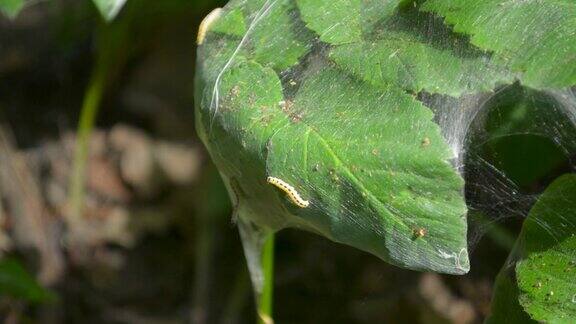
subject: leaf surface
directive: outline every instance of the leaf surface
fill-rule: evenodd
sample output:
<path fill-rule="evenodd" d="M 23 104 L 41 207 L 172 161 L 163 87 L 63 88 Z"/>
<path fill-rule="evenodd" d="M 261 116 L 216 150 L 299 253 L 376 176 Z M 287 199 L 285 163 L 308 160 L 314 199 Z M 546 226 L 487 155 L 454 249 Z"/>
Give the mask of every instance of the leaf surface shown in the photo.
<path fill-rule="evenodd" d="M 516 265 L 516 273 L 520 290 L 520 303 L 533 318 L 539 321 L 559 323 L 568 323 L 576 320 L 576 257 L 576 175 L 565 175 L 554 182 L 546 191 L 531 211 L 529 216 L 526 220 L 521 234 L 523 253 L 527 257 Z"/>
<path fill-rule="evenodd" d="M 384 87 L 393 84 L 412 92 L 423 91 L 454 96 L 495 89 L 496 85 L 511 83 L 514 76 L 503 66 L 495 63 L 489 54 L 479 51 L 469 45 L 466 39 L 454 33 L 430 14 L 419 12 L 417 6 L 400 6 L 400 1 L 355 1 L 351 0 L 325 1 L 297 0 L 303 19 L 309 28 L 316 32 L 320 40 L 333 45 L 328 56 L 345 70 L 373 85 Z"/>
<path fill-rule="evenodd" d="M 10 258 L 6 258 L 0 261 L 0 295 L 8 296 L 35 303 L 40 302 L 44 302 L 53 300 L 56 297 L 50 292 L 41 287 L 37 282 L 16 259 Z"/>
<path fill-rule="evenodd" d="M 379 0 L 296 0 L 303 20 L 306 22 L 306 26 L 317 33 L 320 40 L 333 45 L 338 45 L 357 42 L 362 40 L 363 34 L 370 34 L 376 25 L 392 15 L 402 0 L 389 0 L 385 1 Z"/>
<path fill-rule="evenodd" d="M 198 110 L 197 129 L 224 178 L 240 219 L 243 223 L 274 231 L 289 227 L 304 229 L 371 253 L 392 264 L 411 269 L 458 274 L 466 273 L 469 268 L 466 235 L 466 207 L 463 195 L 463 181 L 451 162 L 454 154 L 444 140 L 431 110 L 405 91 L 434 86 L 431 80 L 440 73 L 428 75 L 439 61 L 446 65 L 460 56 L 426 62 L 406 56 L 416 67 L 418 81 L 414 84 L 392 76 L 404 72 L 405 66 L 391 64 L 388 77 L 375 82 L 362 76 L 363 70 L 355 74 L 350 65 L 327 55 L 332 50 L 361 45 L 369 39 L 394 42 L 393 36 L 404 35 L 398 30 L 386 38 L 377 31 L 395 14 L 396 4 L 378 14 L 366 11 L 367 6 L 377 6 L 375 1 L 363 2 L 347 15 L 358 13 L 367 24 L 360 25 L 360 42 L 328 46 L 307 40 L 304 52 L 297 41 L 261 41 L 258 31 L 272 38 L 292 37 L 290 32 L 274 34 L 276 23 L 288 16 L 292 34 L 306 37 L 306 33 L 296 31 L 304 26 L 298 17 L 308 22 L 301 2 L 295 8 L 292 1 L 256 1 L 235 1 L 222 12 L 236 17 L 217 19 L 230 22 L 211 29 L 199 50 L 197 85 Z M 417 54 L 443 49 L 415 36 L 410 34 Z M 467 89 L 467 79 L 441 85 L 446 92 L 459 93 Z M 240 11 L 246 23 L 246 34 L 239 36 L 226 29 L 241 27 Z M 274 177 L 282 189 L 267 182 L 267 177 Z M 277 18 L 272 14 L 275 7 L 284 13 Z M 262 55 L 258 49 L 267 47 L 271 55 Z M 492 83 L 491 75 L 481 80 Z"/>
<path fill-rule="evenodd" d="M 386 86 L 390 84 L 396 84 L 404 89 L 416 92 L 424 90 L 430 93 L 438 93 L 454 96 L 481 91 L 488 91 L 492 89 L 499 83 L 511 83 L 511 78 L 507 71 L 493 64 L 488 56 L 484 55 L 470 56 L 461 56 L 451 49 L 442 49 L 422 41 L 407 33 L 387 32 L 384 37 L 375 41 L 371 41 L 342 45 L 334 48 L 330 54 L 331 58 L 345 69 L 376 86 Z"/>
<path fill-rule="evenodd" d="M 397 88 L 382 90 L 354 80 L 337 70 L 326 69 L 307 77 L 290 106 L 284 112 L 290 117 L 291 123 L 275 133 L 270 142 L 267 163 L 269 175 L 282 179 L 296 188 L 304 198 L 309 200 L 311 207 L 306 209 L 292 209 L 296 216 L 313 228 L 336 241 L 345 243 L 370 252 L 396 265 L 413 269 L 455 273 L 465 273 L 468 269 L 466 242 L 466 207 L 462 198 L 462 181 L 447 161 L 452 156 L 440 134 L 439 128 L 433 123 L 431 111 Z M 423 237 L 414 236 L 419 228 L 427 232 Z"/>
<path fill-rule="evenodd" d="M 570 174 L 561 177 L 552 183 L 535 204 L 524 224 L 510 260 L 499 276 L 492 307 L 494 311 L 489 323 L 498 323 L 512 314 L 517 314 L 511 323 L 525 322 L 526 312 L 533 320 L 550 323 L 573 323 L 576 318 L 576 215 L 576 175 Z"/>
<path fill-rule="evenodd" d="M 208 28 L 209 33 L 218 33 L 239 37 L 228 42 L 233 43 L 239 51 L 243 51 L 247 57 L 256 60 L 262 65 L 273 68 L 279 71 L 285 70 L 297 64 L 300 58 L 308 52 L 310 47 L 310 34 L 299 20 L 295 10 L 295 6 L 292 0 L 252 0 L 247 2 L 232 1 Z"/>
<path fill-rule="evenodd" d="M 271 228 L 299 227 L 321 234 L 335 241 L 351 245 L 374 254 L 389 262 L 406 268 L 464 274 L 468 269 L 465 210 L 462 194 L 462 180 L 447 161 L 452 154 L 444 142 L 430 110 L 396 87 L 383 90 L 352 79 L 334 68 L 306 76 L 294 98 L 285 98 L 280 81 L 273 71 L 254 62 L 243 62 L 224 73 L 220 87 L 220 99 L 211 130 L 207 130 L 213 156 L 229 180 L 238 183 L 242 207 L 250 210 L 248 217 L 260 225 Z M 300 196 L 310 202 L 309 208 L 297 208 L 285 194 L 266 182 L 266 176 L 276 177 L 293 187 Z M 424 229 L 427 234 L 422 237 L 414 236 L 417 229 Z M 204 127 L 212 122 L 204 117 Z"/>
<path fill-rule="evenodd" d="M 576 84 L 576 14 L 576 2 L 571 0 L 554 0 L 550 1 L 530 0 L 519 1 L 499 0 L 472 1 L 468 0 L 427 0 L 422 9 L 443 16 L 447 23 L 454 25 L 455 32 L 465 33 L 471 36 L 471 43 L 482 49 L 495 52 L 499 59 L 516 72 L 521 73 L 521 80 L 524 84 L 538 89 L 567 87 Z"/>

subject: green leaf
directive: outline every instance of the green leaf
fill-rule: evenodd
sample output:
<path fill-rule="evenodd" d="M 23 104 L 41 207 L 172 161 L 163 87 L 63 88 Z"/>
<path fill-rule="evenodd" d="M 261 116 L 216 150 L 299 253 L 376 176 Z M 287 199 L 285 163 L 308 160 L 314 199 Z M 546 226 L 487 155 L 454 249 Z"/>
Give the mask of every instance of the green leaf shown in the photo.
<path fill-rule="evenodd" d="M 282 85 L 274 70 L 262 66 L 255 62 L 243 62 L 225 72 L 220 85 L 221 101 L 213 112 L 221 122 L 223 129 L 239 140 L 244 140 L 243 147 L 248 151 L 260 155 L 268 140 L 277 128 L 283 127 L 287 122 L 287 118 L 282 113 L 279 103 L 283 100 Z"/>
<path fill-rule="evenodd" d="M 509 261 L 500 274 L 495 291 L 492 317 L 489 322 L 498 324 L 502 319 L 510 318 L 511 314 L 517 314 L 510 323 L 525 323 L 526 314 L 522 315 L 522 308 L 533 320 L 550 323 L 573 323 L 576 319 L 576 301 L 575 297 L 576 283 L 576 174 L 562 176 L 551 184 L 531 210 L 525 222 Z M 515 275 L 517 282 L 512 281 Z"/>
<path fill-rule="evenodd" d="M 328 3 L 324 9 L 302 0 L 300 6 L 306 24 L 320 35 L 321 39 L 334 45 L 329 55 L 337 64 L 354 75 L 376 86 L 383 87 L 394 84 L 412 92 L 424 91 L 454 96 L 492 90 L 497 84 L 512 83 L 513 77 L 507 69 L 494 63 L 490 56 L 470 46 L 465 38 L 456 35 L 430 14 L 419 12 L 417 7 L 411 6 L 398 8 L 398 1 L 368 1 L 360 3 L 345 1 L 341 8 Z M 357 30 L 353 38 L 338 30 L 333 36 L 329 33 L 340 27 L 350 33 Z M 343 21 L 361 21 L 360 27 L 354 28 L 354 23 L 344 24 Z M 347 18 L 327 19 L 336 12 Z M 324 22 L 324 26 L 316 26 L 317 22 Z M 307 18 L 306 12 L 313 16 Z M 356 10 L 349 10 L 351 5 Z"/>
<path fill-rule="evenodd" d="M 537 324 L 537 322 L 531 319 L 529 315 L 524 311 L 518 300 L 519 292 L 514 272 L 514 264 L 513 262 L 510 268 L 507 264 L 497 276 L 494 288 L 494 293 L 491 305 L 491 313 L 484 323 L 489 324 L 500 324 L 504 323 L 511 324 Z"/>
<path fill-rule="evenodd" d="M 2 295 L 37 303 L 42 302 L 47 302 L 52 300 L 56 297 L 52 293 L 46 290 L 38 284 L 36 280 L 28 273 L 16 259 L 8 258 L 0 260 L 0 297 Z"/>
<path fill-rule="evenodd" d="M 246 24 L 243 12 L 238 8 L 233 8 L 228 12 L 224 14 L 216 20 L 210 30 L 214 32 L 218 32 L 231 35 L 238 36 L 242 36 L 247 32 Z"/>
<path fill-rule="evenodd" d="M 251 23 L 253 26 L 250 41 L 253 48 L 254 59 L 266 66 L 270 66 L 279 71 L 284 70 L 298 63 L 299 59 L 308 51 L 311 44 L 309 36 L 295 14 L 295 6 L 292 0 L 267 1 L 261 0 L 248 1 L 248 8 L 254 8 L 251 12 Z"/>
<path fill-rule="evenodd" d="M 387 17 L 391 16 L 401 0 L 392 0 L 388 1 L 374 0 L 296 0 L 303 20 L 306 22 L 306 26 L 317 33 L 322 41 L 330 44 L 337 45 L 351 43 L 361 41 L 363 32 L 369 33 L 376 24 Z"/>
<path fill-rule="evenodd" d="M 24 7 L 26 3 L 25 0 L 0 0 L 0 11 L 10 19 L 14 19 Z"/>
<path fill-rule="evenodd" d="M 463 182 L 447 161 L 452 156 L 440 134 L 438 127 L 432 121 L 432 113 L 410 96 L 395 88 L 381 90 L 351 79 L 337 70 L 325 69 L 317 74 L 308 76 L 291 104 L 283 110 L 292 119 L 289 125 L 278 130 L 270 140 L 267 164 L 268 174 L 281 179 L 295 187 L 302 196 L 310 200 L 311 207 L 307 209 L 291 208 L 300 221 L 335 241 L 348 244 L 372 253 L 389 262 L 406 268 L 464 274 L 468 269 L 466 246 L 466 223 L 464 218 L 466 210 L 461 193 Z M 426 236 L 414 237 L 417 229 L 426 229 Z"/>
<path fill-rule="evenodd" d="M 104 19 L 109 22 L 113 20 L 117 15 L 125 4 L 127 0 L 92 0 Z"/>
<path fill-rule="evenodd" d="M 547 251 L 568 238 L 572 238 L 576 233 L 576 175 L 570 174 L 561 177 L 552 183 L 542 195 L 532 209 L 528 217 L 524 222 L 522 231 L 520 235 L 521 243 L 522 255 L 527 255 L 531 253 Z"/>
<path fill-rule="evenodd" d="M 469 267 L 466 246 L 466 208 L 462 195 L 463 181 L 447 161 L 453 155 L 443 140 L 430 110 L 398 88 L 379 89 L 355 80 L 336 70 L 326 68 L 321 72 L 307 76 L 293 100 L 284 97 L 282 85 L 274 71 L 253 62 L 240 62 L 222 75 L 218 106 L 210 108 L 204 100 L 202 117 L 205 140 L 213 158 L 227 179 L 236 184 L 241 216 L 261 226 L 275 230 L 287 227 L 302 228 L 372 253 L 391 263 L 405 268 L 461 274 L 467 272 Z M 266 176 L 277 177 L 292 186 L 303 198 L 310 201 L 309 208 L 299 208 L 287 199 L 285 194 L 266 182 Z M 417 237 L 414 232 L 421 228 L 427 233 L 422 237 Z"/>
<path fill-rule="evenodd" d="M 520 303 L 529 314 L 536 320 L 551 323 L 573 323 L 576 319 L 576 238 L 573 236 L 544 252 L 531 254 L 528 258 L 520 262 L 516 268 L 520 293 Z M 576 196 L 576 189 L 571 193 Z M 573 204 L 572 208 L 576 208 L 576 204 Z"/>
<path fill-rule="evenodd" d="M 285 226 L 287 216 L 278 198 L 266 182 L 265 153 L 267 142 L 274 132 L 288 123 L 288 119 L 282 112 L 279 105 L 283 99 L 281 82 L 273 69 L 264 67 L 254 61 L 238 60 L 220 77 L 216 93 L 207 86 L 201 94 L 203 99 L 201 103 L 202 111 L 196 110 L 201 114 L 197 117 L 198 123 L 197 128 L 230 190 L 230 195 L 235 197 L 236 213 L 248 218 L 261 226 L 277 230 Z M 217 93 L 219 100 L 212 100 Z"/>
<path fill-rule="evenodd" d="M 233 37 L 225 36 L 222 37 L 214 34 L 210 34 L 206 35 L 207 39 L 198 49 L 198 53 L 199 59 L 197 65 L 198 75 L 202 75 L 202 78 L 199 78 L 195 81 L 199 84 L 202 83 L 213 84 L 224 69 L 228 64 L 232 65 L 244 60 L 249 54 L 241 48 L 239 50 L 237 42 Z"/>
<path fill-rule="evenodd" d="M 382 39 L 339 46 L 333 49 L 330 56 L 335 62 L 359 77 L 376 86 L 385 86 L 395 83 L 405 89 L 417 92 L 424 90 L 430 93 L 437 93 L 458 96 L 467 93 L 492 90 L 497 83 L 509 83 L 512 79 L 505 70 L 492 64 L 489 57 L 484 55 L 470 56 L 460 56 L 450 49 L 443 49 L 419 40 L 410 34 L 391 31 L 386 31 Z"/>
<path fill-rule="evenodd" d="M 332 0 L 328 1 L 322 0 L 296 0 L 303 19 L 306 23 L 307 27 L 316 32 L 319 36 L 320 40 L 332 44 L 342 44 L 359 41 L 361 40 L 362 29 L 361 14 L 361 0 Z"/>
<path fill-rule="evenodd" d="M 444 17 L 447 23 L 454 25 L 455 31 L 471 35 L 471 43 L 482 49 L 492 51 L 515 72 L 521 72 L 521 83 L 538 89 L 566 87 L 576 84 L 576 32 L 576 3 L 572 0 L 554 0 L 550 1 L 528 0 L 524 1 L 492 0 L 479 1 L 469 0 L 427 0 L 422 9 L 436 13 Z"/>
<path fill-rule="evenodd" d="M 263 65 L 271 67 L 279 71 L 285 70 L 297 64 L 302 56 L 308 52 L 311 45 L 310 40 L 310 34 L 296 17 L 294 4 L 292 0 L 267 1 L 263 0 L 251 0 L 246 2 L 233 1 L 229 4 L 209 27 L 207 33 L 209 38 L 211 33 L 218 33 L 230 36 L 240 37 L 240 39 L 228 40 L 226 46 L 234 44 L 235 48 L 243 52 L 246 57 L 256 60 Z"/>
<path fill-rule="evenodd" d="M 560 323 L 574 322 L 576 318 L 576 303 L 574 299 L 576 288 L 576 175 L 566 175 L 552 183 L 533 208 L 525 222 L 521 235 L 522 243 L 522 252 L 527 258 L 519 262 L 516 269 L 520 291 L 520 302 L 528 313 L 535 319 L 541 321 Z"/>

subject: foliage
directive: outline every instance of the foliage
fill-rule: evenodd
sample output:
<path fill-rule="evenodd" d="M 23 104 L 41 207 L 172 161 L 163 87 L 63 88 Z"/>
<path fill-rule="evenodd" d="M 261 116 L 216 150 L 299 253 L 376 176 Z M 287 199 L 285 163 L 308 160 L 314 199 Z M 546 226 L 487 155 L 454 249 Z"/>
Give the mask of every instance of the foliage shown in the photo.
<path fill-rule="evenodd" d="M 390 263 L 408 269 L 464 275 L 469 269 L 467 219 L 476 213 L 469 194 L 477 184 L 469 182 L 470 152 L 510 183 L 506 191 L 491 190 L 501 184 L 480 188 L 502 216 L 511 211 L 498 203 L 506 199 L 518 203 L 522 191 L 529 193 L 518 212 L 527 211 L 542 189 L 562 172 L 573 172 L 575 151 L 574 112 L 561 104 L 574 99 L 576 80 L 576 4 L 571 0 L 487 0 L 232 0 L 210 26 L 200 47 L 196 88 L 197 129 L 224 179 L 241 226 L 249 226 L 268 238 L 261 261 L 266 274 L 260 309 L 264 321 L 271 311 L 274 232 L 290 227 L 306 230 L 335 241 L 369 252 Z M 574 229 L 575 177 L 570 175 L 557 179 L 532 207 L 515 247 L 497 280 L 490 323 L 574 322 L 574 290 L 575 252 Z M 133 67 L 156 58 L 152 55 L 134 56 L 134 48 L 164 46 L 155 30 L 165 29 L 165 33 L 182 34 L 182 24 L 175 28 L 158 28 L 160 19 L 168 20 L 182 7 L 208 8 L 209 0 L 155 2 L 132 0 L 85 0 L 83 6 L 106 23 L 97 24 L 85 14 L 61 28 L 84 34 L 81 51 L 96 50 L 77 146 L 79 150 L 72 179 L 72 203 L 84 204 L 84 175 L 89 155 L 86 145 L 100 102 L 108 106 L 116 94 L 128 103 L 138 91 L 117 86 L 141 75 L 149 82 L 155 75 L 134 73 Z M 193 235 L 195 261 L 194 306 L 201 310 L 208 306 L 212 257 L 221 237 L 215 223 L 227 210 L 219 183 L 200 181 L 193 205 L 197 207 Z M 0 291 L 11 298 L 40 302 L 52 299 L 14 258 L 0 261 Z M 0 0 L 0 11 L 11 20 L 33 1 Z M 469 122 L 477 113 L 487 128 L 473 135 L 466 122 L 456 125 L 461 132 L 456 137 L 452 128 L 463 113 Z M 346 258 L 339 265 L 352 264 L 343 277 L 365 274 Z M 280 179 L 283 189 L 267 183 L 268 176 Z M 176 41 L 190 49 L 192 37 Z M 462 146 L 465 142 L 482 143 L 470 149 Z M 303 199 L 309 203 L 297 206 L 293 199 Z M 73 233 L 73 226 L 66 224 L 64 232 Z M 64 57 L 78 50 L 69 46 Z M 500 228 L 486 216 L 485 223 Z M 168 78 L 171 86 L 181 81 Z M 68 243 L 59 248 L 72 250 Z"/>
<path fill-rule="evenodd" d="M 565 175 L 551 184 L 532 209 L 523 226 L 522 230 L 509 261 L 500 274 L 497 282 L 493 305 L 493 314 L 489 322 L 494 323 L 522 323 L 528 320 L 527 312 L 533 320 L 551 323 L 571 323 L 576 317 L 575 289 L 574 272 L 576 268 L 576 212 L 576 175 Z"/>
<path fill-rule="evenodd" d="M 54 300 L 54 295 L 40 286 L 37 282 L 15 258 L 3 258 L 0 262 L 0 296 L 8 296 L 13 298 L 35 303 L 45 302 Z"/>
<path fill-rule="evenodd" d="M 412 10 L 393 12 L 390 8 L 395 1 L 387 2 L 387 9 L 376 19 L 379 23 L 366 26 L 364 21 L 371 18 L 366 16 L 383 9 L 379 1 L 358 2 L 355 6 L 357 11 L 350 11 L 346 5 L 334 6 L 329 2 L 331 10 L 323 10 L 313 1 L 300 1 L 303 19 L 308 26 L 320 35 L 320 39 L 334 45 L 329 55 L 341 67 L 371 84 L 385 89 L 393 83 L 403 89 L 416 92 L 424 90 L 430 93 L 448 94 L 454 96 L 493 89 L 497 84 L 510 82 L 512 74 L 490 61 L 490 56 L 473 48 L 462 38 L 439 24 L 428 26 L 422 23 L 431 18 L 425 14 Z M 336 30 L 331 26 L 340 26 L 348 30 L 356 30 L 357 36 L 346 40 L 324 38 Z M 339 14 L 322 15 L 323 26 L 314 25 L 315 12 L 319 15 L 325 11 Z M 342 23 L 339 16 L 345 16 L 358 22 L 356 28 Z M 337 1 L 351 6 L 352 1 Z M 342 37 L 342 33 L 338 33 L 338 37 Z M 435 35 L 434 38 L 427 35 Z"/>
<path fill-rule="evenodd" d="M 450 107 L 434 107 L 427 99 L 462 102 L 468 97 L 481 96 L 517 81 L 527 89 L 561 91 L 576 84 L 576 10 L 572 1 L 471 1 L 467 0 L 381 1 L 340 0 L 334 1 L 287 0 L 255 1 L 231 1 L 208 30 L 205 42 L 200 46 L 196 89 L 197 111 L 197 128 L 230 189 L 230 195 L 238 200 L 237 212 L 240 218 L 267 231 L 276 231 L 288 227 L 304 229 L 372 253 L 392 264 L 411 269 L 460 274 L 468 272 L 466 208 L 463 179 L 452 163 L 462 148 L 451 146 L 437 122 L 438 111 L 450 116 Z M 278 178 L 309 202 L 309 207 L 297 206 L 285 194 L 266 182 L 267 177 Z M 538 169 L 538 174 L 524 175 L 525 184 L 540 177 L 558 162 L 557 156 Z M 524 294 L 521 301 L 538 320 L 537 307 Z M 520 288 L 525 289 L 530 280 L 519 270 Z M 537 265 L 527 262 L 518 269 L 533 269 Z M 554 253 L 570 252 L 571 246 L 564 246 Z M 491 144 L 497 146 L 506 143 L 504 139 Z M 517 159 L 510 152 L 509 161 Z"/>
<path fill-rule="evenodd" d="M 571 0 L 540 1 L 536 0 L 520 1 L 491 0 L 487 1 L 455 0 L 429 0 L 423 6 L 424 10 L 434 12 L 445 17 L 447 23 L 454 25 L 454 31 L 471 35 L 471 43 L 481 49 L 494 52 L 502 63 L 519 73 L 521 82 L 534 88 L 556 88 L 570 86 L 576 84 L 576 37 L 573 32 L 576 28 L 576 3 Z"/>
<path fill-rule="evenodd" d="M 291 98 L 283 94 L 284 85 L 274 71 L 295 63 L 285 59 L 302 55 L 279 55 L 262 57 L 260 48 L 274 46 L 261 41 L 261 33 L 248 34 L 251 48 L 238 47 L 235 52 L 222 44 L 234 42 L 233 32 L 222 33 L 222 24 L 215 23 L 217 33 L 210 33 L 208 43 L 201 48 L 202 83 L 218 82 L 217 89 L 205 88 L 201 122 L 214 158 L 229 181 L 239 183 L 241 216 L 273 230 L 292 226 L 306 229 L 373 253 L 390 262 L 407 268 L 464 274 L 467 270 L 465 207 L 462 195 L 462 180 L 448 163 L 452 154 L 444 142 L 429 110 L 398 87 L 380 81 L 377 87 L 350 77 L 340 69 L 331 69 L 288 80 L 287 88 L 298 92 Z M 298 209 L 282 198 L 273 187 L 265 183 L 266 176 L 276 177 L 295 187 L 311 204 L 310 208 Z M 289 0 L 271 8 L 263 7 L 275 19 L 277 10 L 287 11 Z M 247 18 L 258 19 L 258 13 L 249 4 L 242 10 Z M 232 4 L 221 20 L 229 21 L 226 15 L 238 16 L 239 8 Z M 413 232 L 421 227 L 430 234 L 417 238 Z M 300 46 L 298 41 L 292 40 L 287 53 Z M 303 28 L 302 23 L 292 19 L 293 29 Z M 230 162 L 240 162 L 245 168 L 241 171 Z M 277 39 L 296 37 L 287 32 Z M 410 135 L 400 131 L 408 128 L 415 130 Z M 305 11 L 307 3 L 299 3 L 301 11 Z M 448 227 L 438 219 L 448 220 Z M 244 19 L 233 18 L 239 23 Z"/>

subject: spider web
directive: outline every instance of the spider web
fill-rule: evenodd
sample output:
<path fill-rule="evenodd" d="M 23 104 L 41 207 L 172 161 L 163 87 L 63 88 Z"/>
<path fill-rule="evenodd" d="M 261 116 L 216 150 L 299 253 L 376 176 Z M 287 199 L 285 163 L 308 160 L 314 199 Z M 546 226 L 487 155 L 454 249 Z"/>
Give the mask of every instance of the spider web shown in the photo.
<path fill-rule="evenodd" d="M 439 17 L 420 9 L 421 2 L 387 1 L 365 1 L 361 7 L 354 1 L 237 0 L 229 3 L 217 21 L 207 28 L 205 44 L 200 48 L 199 63 L 203 70 L 196 80 L 206 89 L 198 96 L 204 115 L 205 140 L 215 160 L 223 161 L 225 177 L 238 176 L 266 178 L 264 172 L 247 172 L 245 164 L 251 160 L 230 160 L 221 153 L 229 148 L 212 138 L 228 131 L 245 148 L 251 145 L 242 142 L 240 131 L 218 120 L 220 115 L 233 108 L 225 98 L 231 90 L 224 90 L 224 76 L 243 62 L 254 60 L 277 73 L 285 100 L 270 100 L 277 110 L 289 112 L 301 89 L 301 80 L 326 70 L 337 68 L 352 78 L 382 89 L 394 84 L 429 109 L 451 156 L 447 160 L 451 166 L 466 182 L 462 192 L 468 211 L 468 251 L 472 251 L 488 230 L 510 218 L 523 218 L 548 184 L 563 173 L 575 172 L 576 166 L 576 91 L 572 88 L 558 88 L 554 90 L 539 90 L 524 86 L 517 81 L 520 75 L 501 62 L 502 58 L 471 45 L 468 36 L 456 32 Z M 253 221 L 240 216 L 239 225 L 256 292 L 261 290 L 262 276 L 259 254 L 264 236 Z M 335 237 L 320 226 L 289 223 L 272 213 L 267 224 L 271 228 L 301 227 L 338 241 Z M 241 196 L 259 196 L 259 192 L 251 193 L 248 185 L 235 189 L 228 185 L 235 202 Z M 344 202 L 326 198 L 327 204 L 338 204 L 351 211 L 358 208 L 353 193 Z M 441 258 L 454 259 L 456 269 L 460 266 L 460 252 L 449 252 L 436 248 Z M 278 128 L 257 135 L 273 139 L 290 127 L 282 123 Z M 293 122 L 299 122 L 303 114 L 296 111 L 289 114 Z M 305 182 L 300 189 L 305 193 L 318 190 Z M 407 218 L 411 216 L 389 204 L 391 211 Z M 424 126 L 414 118 L 415 122 L 406 133 Z M 344 219 L 348 226 L 365 226 L 353 220 Z M 343 121 L 342 129 L 334 128 L 333 135 L 338 137 L 347 122 Z M 404 144 L 400 141 L 390 144 L 399 151 Z M 327 81 L 324 91 L 328 92 L 335 86 Z M 254 85 L 271 92 L 256 79 Z M 543 222 L 542 229 L 554 232 Z M 439 229 L 438 236 L 449 235 Z M 424 206 L 415 206 L 421 212 Z M 428 258 L 422 255 L 411 258 Z"/>

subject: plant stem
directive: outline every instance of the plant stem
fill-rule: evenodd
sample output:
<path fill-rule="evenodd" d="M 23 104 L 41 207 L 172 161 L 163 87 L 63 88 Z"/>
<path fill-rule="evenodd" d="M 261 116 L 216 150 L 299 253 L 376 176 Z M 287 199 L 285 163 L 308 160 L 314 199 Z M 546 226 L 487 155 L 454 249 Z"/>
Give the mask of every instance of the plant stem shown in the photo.
<path fill-rule="evenodd" d="M 258 300 L 258 317 L 259 315 L 258 323 L 263 324 L 273 324 L 272 309 L 273 302 L 274 268 L 274 232 L 270 232 L 266 234 L 264 245 L 262 252 L 262 259 L 263 281 L 263 288 Z"/>
<path fill-rule="evenodd" d="M 125 17 L 109 24 L 103 24 L 99 29 L 97 37 L 97 49 L 95 65 L 84 97 L 79 120 L 76 144 L 69 186 L 70 212 L 67 221 L 72 228 L 81 218 L 85 195 L 85 175 L 89 150 L 89 142 L 95 123 L 99 108 L 107 82 L 112 80 L 114 76 L 118 74 L 127 57 L 127 48 L 129 43 L 129 29 L 133 12 L 128 5 L 125 11 Z"/>
<path fill-rule="evenodd" d="M 77 138 L 70 182 L 70 202 L 71 212 L 69 215 L 69 220 L 71 224 L 76 223 L 80 218 L 84 201 L 85 193 L 84 187 L 86 166 L 88 158 L 89 140 L 93 130 L 98 110 L 102 97 L 106 78 L 105 77 L 106 73 L 101 66 L 97 66 L 91 77 L 84 99 L 81 110 L 77 134 Z"/>

